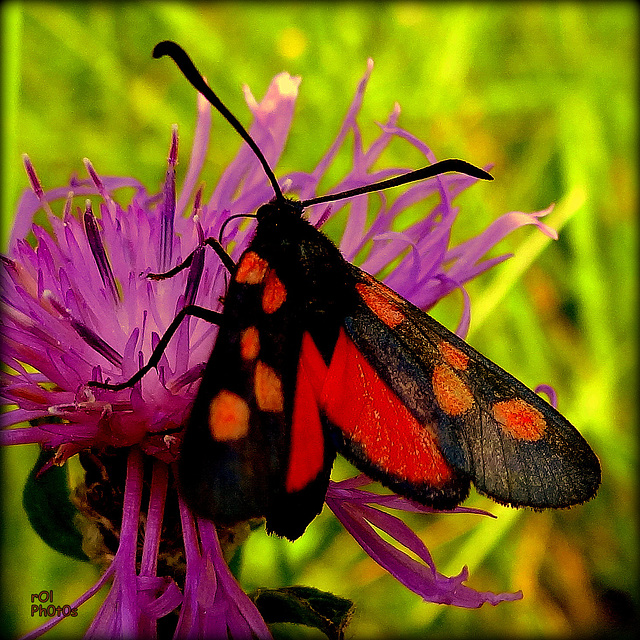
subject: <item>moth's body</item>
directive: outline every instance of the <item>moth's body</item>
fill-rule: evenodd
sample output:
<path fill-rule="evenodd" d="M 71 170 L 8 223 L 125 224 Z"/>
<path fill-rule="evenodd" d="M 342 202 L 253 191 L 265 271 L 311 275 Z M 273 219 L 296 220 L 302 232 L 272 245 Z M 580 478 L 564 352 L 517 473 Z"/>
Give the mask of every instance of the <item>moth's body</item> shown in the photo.
<path fill-rule="evenodd" d="M 289 493 L 284 489 L 291 438 L 290 434 L 299 357 L 304 331 L 312 336 L 327 364 L 333 351 L 341 322 L 350 303 L 349 283 L 345 277 L 348 265 L 332 242 L 301 217 L 302 210 L 293 204 L 289 208 L 270 203 L 263 208 L 254 239 L 238 261 L 227 291 L 223 318 L 212 355 L 204 374 L 183 443 L 180 475 L 185 494 L 196 512 L 222 523 L 231 523 L 265 515 L 272 530 L 295 538 L 303 531 L 290 533 L 286 523 L 294 512 L 307 523 L 321 510 L 336 450 L 327 442 L 324 447 L 322 468 L 303 491 Z M 243 401 L 229 407 L 231 421 L 244 418 L 233 412 L 248 410 L 249 418 L 246 437 L 216 438 L 216 426 L 211 423 L 211 405 L 222 391 L 230 391 Z M 275 288 L 275 277 L 282 286 L 274 295 L 283 294 L 264 312 L 263 301 L 267 280 Z M 263 380 L 270 399 L 262 399 L 262 410 L 256 395 L 256 375 Z M 243 339 L 258 341 L 253 353 L 243 355 Z M 268 239 L 281 236 L 282 242 L 273 245 Z M 248 265 L 253 257 L 255 266 Z"/>
<path fill-rule="evenodd" d="M 181 486 L 190 505 L 199 514 L 226 525 L 264 515 L 268 530 L 295 540 L 322 508 L 336 450 L 364 472 L 403 495 L 437 508 L 451 508 L 467 498 L 470 482 L 497 501 L 517 506 L 562 507 L 588 500 L 599 483 L 599 463 L 587 444 L 566 419 L 530 390 L 421 311 L 364 272 L 345 261 L 334 243 L 302 218 L 302 207 L 288 199 L 261 206 L 254 238 L 237 263 L 227 292 L 220 330 L 187 427 L 181 454 Z"/>

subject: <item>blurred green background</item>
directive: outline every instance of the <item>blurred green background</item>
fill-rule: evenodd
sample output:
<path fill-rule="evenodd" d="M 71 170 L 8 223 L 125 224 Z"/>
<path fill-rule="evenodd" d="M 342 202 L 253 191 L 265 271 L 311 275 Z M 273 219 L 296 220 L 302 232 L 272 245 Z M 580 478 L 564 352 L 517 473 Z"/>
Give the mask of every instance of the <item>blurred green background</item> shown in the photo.
<path fill-rule="evenodd" d="M 244 588 L 303 583 L 354 599 L 357 610 L 346 637 L 548 637 L 629 632 L 637 621 L 636 367 L 637 63 L 637 11 L 633 3 L 538 4 L 272 3 L 3 3 L 2 222 L 5 234 L 21 191 L 27 186 L 19 154 L 28 152 L 46 189 L 65 184 L 73 170 L 84 174 L 82 158 L 89 157 L 100 174 L 134 175 L 154 190 L 163 178 L 171 123 L 180 123 L 182 171 L 186 168 L 195 120 L 195 94 L 169 61 L 150 59 L 154 43 L 169 38 L 183 44 L 229 108 L 244 122 L 249 121 L 240 86 L 245 82 L 260 99 L 274 74 L 284 70 L 303 77 L 290 143 L 276 172 L 312 168 L 334 137 L 370 55 L 376 63 L 360 118 L 366 141 L 371 141 L 396 100 L 402 105 L 401 125 L 426 141 L 440 158 L 458 156 L 476 164 L 494 163 L 494 183 L 478 185 L 458 201 L 463 208 L 454 235 L 467 238 L 508 210 L 534 211 L 558 203 L 546 221 L 561 232 L 555 243 L 526 227 L 500 244 L 500 252 L 516 251 L 517 257 L 470 284 L 472 307 L 471 343 L 530 386 L 545 382 L 558 389 L 560 410 L 578 427 L 602 460 L 603 484 L 596 500 L 571 510 L 539 513 L 506 509 L 474 494 L 468 503 L 498 514 L 498 521 L 467 514 L 410 518 L 444 573 L 455 574 L 468 564 L 471 586 L 483 590 L 524 590 L 524 600 L 471 611 L 429 604 L 397 583 L 366 556 L 326 510 L 295 545 L 255 532 L 245 548 Z M 30 617 L 30 593 L 52 588 L 56 604 L 69 604 L 96 580 L 95 569 L 50 550 L 32 531 L 21 508 L 21 488 L 38 452 L 31 446 L 3 452 L 3 580 L 0 628 L 8 638 L 29 631 L 36 621 Z M 229 126 L 216 116 L 206 172 L 208 191 L 241 143 Z M 96 598 L 48 637 L 79 637 L 99 604 Z M 393 144 L 384 158 L 389 166 L 418 166 L 419 158 L 402 144 Z M 461 300 L 454 296 L 435 307 L 433 315 L 452 328 L 457 324 Z"/>

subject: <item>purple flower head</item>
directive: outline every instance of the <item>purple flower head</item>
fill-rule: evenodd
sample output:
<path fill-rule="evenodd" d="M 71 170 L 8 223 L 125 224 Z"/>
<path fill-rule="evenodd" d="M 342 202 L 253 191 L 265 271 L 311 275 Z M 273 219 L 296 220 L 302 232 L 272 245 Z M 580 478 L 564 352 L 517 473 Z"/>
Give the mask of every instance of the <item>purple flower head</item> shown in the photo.
<path fill-rule="evenodd" d="M 158 193 L 151 193 L 134 178 L 104 176 L 86 159 L 87 179 L 72 178 L 69 185 L 45 191 L 28 157 L 24 160 L 31 188 L 20 200 L 7 258 L 2 265 L 3 345 L 2 393 L 10 409 L 2 414 L 1 444 L 38 443 L 55 454 L 46 467 L 61 464 L 78 453 L 88 476 L 78 501 L 83 512 L 109 519 L 118 534 L 112 543 L 102 529 L 104 543 L 92 556 L 109 564 L 100 581 L 73 604 L 78 607 L 112 577 L 112 588 L 89 630 L 88 637 L 154 637 L 159 619 L 174 615 L 175 637 L 270 638 L 268 629 L 251 600 L 240 589 L 224 563 L 247 532 L 218 530 L 189 511 L 178 494 L 174 473 L 181 437 L 204 367 L 216 339 L 217 327 L 198 318 L 184 319 L 155 367 L 131 388 L 113 391 L 88 387 L 89 380 L 124 382 L 146 362 L 178 312 L 189 303 L 221 312 L 227 273 L 215 252 L 205 251 L 204 238 L 217 236 L 230 215 L 251 213 L 273 197 L 273 191 L 253 152 L 244 144 L 207 199 L 198 183 L 209 143 L 211 106 L 198 95 L 198 117 L 194 145 L 181 189 L 177 189 L 178 128 L 172 129 L 165 181 Z M 474 239 L 450 247 L 451 227 L 458 213 L 453 199 L 477 179 L 450 173 L 409 186 L 390 203 L 383 192 L 307 208 L 308 219 L 318 227 L 344 207 L 350 207 L 346 227 L 337 243 L 348 261 L 365 254 L 361 267 L 374 275 L 401 258 L 383 281 L 415 304 L 425 309 L 453 290 L 509 256 L 483 259 L 488 250 L 513 229 L 532 223 L 551 238 L 556 234 L 538 219 L 548 212 L 505 214 Z M 331 484 L 326 503 L 372 558 L 427 601 L 470 607 L 517 598 L 521 595 L 481 593 L 464 586 L 465 572 L 451 579 L 438 573 L 424 544 L 399 519 L 375 507 L 431 512 L 397 496 L 381 496 L 361 490 L 363 479 Z M 400 111 L 396 104 L 375 141 L 365 150 L 356 120 L 373 65 L 370 61 L 335 141 L 311 173 L 293 172 L 279 179 L 282 190 L 306 199 L 316 196 L 318 186 L 349 134 L 354 137 L 353 167 L 332 191 L 344 191 L 408 171 L 407 167 L 372 169 L 391 140 L 401 137 L 435 163 L 435 156 L 425 144 L 396 125 Z M 300 78 L 283 73 L 275 77 L 260 103 L 244 88 L 253 117 L 250 133 L 272 167 L 276 165 L 289 134 Z M 254 222 L 226 224 L 223 240 L 235 261 L 248 244 Z M 439 202 L 401 233 L 391 229 L 395 219 L 408 207 L 435 194 Z M 196 248 L 190 267 L 175 277 L 158 282 L 144 276 L 177 265 Z M 383 540 L 373 527 L 386 532 L 421 559 L 421 563 Z M 127 204 L 117 200 L 118 189 L 132 186 L 135 192 Z M 467 294 L 459 332 L 465 334 L 470 319 Z M 49 228 L 32 223 L 35 212 L 45 210 Z M 104 488 L 118 486 L 120 494 L 105 504 Z M 60 620 L 55 618 L 33 633 L 34 637 Z M 54 214 L 51 204 L 62 207 L 61 215 Z M 89 475 L 103 478 L 90 484 Z"/>

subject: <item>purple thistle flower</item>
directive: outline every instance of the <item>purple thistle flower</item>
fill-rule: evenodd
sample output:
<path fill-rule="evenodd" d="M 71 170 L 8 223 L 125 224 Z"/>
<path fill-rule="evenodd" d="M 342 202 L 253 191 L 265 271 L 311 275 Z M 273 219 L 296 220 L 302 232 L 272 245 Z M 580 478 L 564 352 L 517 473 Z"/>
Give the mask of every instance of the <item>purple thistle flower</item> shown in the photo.
<path fill-rule="evenodd" d="M 158 620 L 181 607 L 175 621 L 175 637 L 271 637 L 257 609 L 231 576 L 224 559 L 233 549 L 238 531 L 216 531 L 213 523 L 194 518 L 177 493 L 174 472 L 181 436 L 202 372 L 216 338 L 217 327 L 195 318 L 184 320 L 156 367 L 132 388 L 115 392 L 88 388 L 89 380 L 125 381 L 144 364 L 178 311 L 189 303 L 220 311 L 226 284 L 226 271 L 213 252 L 204 253 L 203 238 L 217 235 L 230 214 L 252 212 L 274 196 L 254 154 L 244 144 L 206 203 L 197 184 L 208 148 L 211 119 L 210 105 L 199 95 L 195 141 L 181 191 L 176 191 L 177 129 L 172 132 L 166 177 L 160 193 L 150 194 L 136 179 L 100 175 L 86 159 L 89 179 L 72 178 L 68 186 L 44 190 L 28 157 L 24 162 L 32 189 L 21 198 L 2 276 L 3 329 L 2 362 L 12 373 L 2 372 L 2 394 L 10 409 L 2 415 L 1 444 L 37 443 L 56 453 L 48 467 L 79 453 L 86 470 L 101 468 L 110 487 L 120 477 L 122 492 L 113 523 L 120 535 L 115 547 L 96 550 L 93 559 L 112 559 L 101 579 L 72 606 L 79 606 L 113 578 L 111 590 L 87 633 L 88 637 L 155 637 Z M 353 260 L 371 240 L 374 244 L 361 266 L 374 276 L 409 249 L 384 282 L 423 309 L 458 287 L 466 296 L 459 333 L 466 334 L 470 305 L 463 284 L 509 256 L 483 259 L 488 250 L 513 229 L 531 223 L 553 239 L 557 235 L 538 219 L 550 211 L 504 214 L 480 235 L 450 248 L 450 230 L 458 212 L 453 198 L 476 181 L 464 175 L 443 175 L 409 186 L 390 204 L 384 194 L 362 195 L 327 206 L 315 205 L 307 210 L 310 221 L 318 227 L 344 206 L 351 206 L 346 228 L 338 243 L 346 259 Z M 377 495 L 359 488 L 368 481 L 358 478 L 330 485 L 326 503 L 370 556 L 427 601 L 470 607 L 519 598 L 520 594 L 481 593 L 463 585 L 467 573 L 449 579 L 438 573 L 425 546 L 401 520 L 376 506 L 428 513 L 434 511 L 393 495 Z M 333 191 L 347 190 L 405 172 L 408 168 L 372 169 L 391 139 L 401 137 L 435 163 L 435 156 L 423 142 L 396 126 L 400 110 L 397 104 L 370 148 L 364 149 L 356 120 L 373 64 L 370 60 L 336 140 L 311 173 L 293 172 L 279 180 L 284 190 L 310 199 L 349 134 L 354 135 L 353 167 Z M 245 87 L 245 96 L 255 119 L 249 131 L 272 167 L 277 164 L 289 131 L 300 79 L 283 73 L 274 78 L 264 99 L 259 104 Z M 440 200 L 426 216 L 402 232 L 392 231 L 392 223 L 404 209 L 436 192 Z M 236 260 L 251 239 L 253 225 L 227 225 L 224 242 L 233 242 L 232 257 Z M 143 276 L 177 265 L 194 247 L 200 247 L 186 273 L 158 283 Z M 88 480 L 80 507 L 104 515 L 105 505 L 92 493 Z M 383 530 L 424 561 L 420 563 L 382 539 L 373 527 Z M 160 561 L 164 554 L 185 559 L 180 568 L 169 571 Z M 126 206 L 115 198 L 121 187 L 134 187 L 134 195 Z M 33 215 L 41 208 L 47 213 L 50 231 L 33 223 Z M 379 206 L 373 222 L 367 223 L 370 197 Z M 50 203 L 64 199 L 62 217 L 54 215 Z M 35 637 L 61 620 L 55 617 L 28 637 Z M 35 236 L 35 248 L 24 239 L 31 233 Z M 451 512 L 484 513 L 460 507 Z"/>

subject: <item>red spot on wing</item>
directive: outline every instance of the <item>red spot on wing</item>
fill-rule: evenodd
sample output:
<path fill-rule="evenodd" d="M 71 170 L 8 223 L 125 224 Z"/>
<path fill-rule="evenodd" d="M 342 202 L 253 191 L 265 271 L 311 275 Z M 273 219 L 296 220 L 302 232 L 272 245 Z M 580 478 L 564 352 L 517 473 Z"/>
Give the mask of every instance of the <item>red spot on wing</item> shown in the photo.
<path fill-rule="evenodd" d="M 327 368 L 310 335 L 306 332 L 303 337 L 297 375 L 291 433 L 290 454 L 285 487 L 288 492 L 299 491 L 315 479 L 324 466 L 324 438 L 318 405 L 318 399 L 327 370 Z"/>
<path fill-rule="evenodd" d="M 459 349 L 448 342 L 443 341 L 438 344 L 438 348 L 441 354 L 447 363 L 454 368 L 460 370 L 466 370 L 468 366 L 469 356 L 467 355 Z"/>
<path fill-rule="evenodd" d="M 277 372 L 270 366 L 259 360 L 256 364 L 254 376 L 254 392 L 259 409 L 266 412 L 279 412 L 283 411 L 284 403 L 282 388 L 282 382 Z"/>
<path fill-rule="evenodd" d="M 212 400 L 209 409 L 209 425 L 210 431 L 214 439 L 220 441 L 234 440 L 247 436 L 249 429 L 249 408 L 245 400 L 238 395 L 230 391 L 223 389 Z"/>
<path fill-rule="evenodd" d="M 250 326 L 242 331 L 240 342 L 240 354 L 243 359 L 249 361 L 254 360 L 258 356 L 260 348 L 260 342 L 258 329 L 254 326 Z"/>
<path fill-rule="evenodd" d="M 234 277 L 238 283 L 251 284 L 259 284 L 265 277 L 268 267 L 268 262 L 253 251 L 249 251 L 242 256 Z"/>
<path fill-rule="evenodd" d="M 452 416 L 457 416 L 464 413 L 474 405 L 475 401 L 471 392 L 467 386 L 456 374 L 449 366 L 440 364 L 435 366 L 432 376 L 432 384 L 437 403 L 444 412 Z"/>
<path fill-rule="evenodd" d="M 407 302 L 402 297 L 393 290 L 369 274 L 361 270 L 361 273 L 367 281 L 370 288 L 378 292 L 386 298 L 393 301 L 397 304 L 401 304 Z"/>
<path fill-rule="evenodd" d="M 264 312 L 268 314 L 273 313 L 279 309 L 286 299 L 287 293 L 284 285 L 273 270 L 269 270 L 266 278 L 265 285 L 262 297 L 262 307 Z"/>
<path fill-rule="evenodd" d="M 395 299 L 385 294 L 388 292 L 376 281 L 372 278 L 369 284 L 361 283 L 356 283 L 356 289 L 369 309 L 386 325 L 392 329 L 398 326 L 405 318 L 405 313 L 394 303 Z"/>
<path fill-rule="evenodd" d="M 436 438 L 429 425 L 421 423 L 406 409 L 402 402 L 382 380 L 342 329 L 334 351 L 320 399 L 320 406 L 330 420 L 344 432 L 347 437 L 361 446 L 366 456 L 375 464 L 386 472 L 411 482 L 425 482 L 438 487 L 452 477 L 452 471 L 440 451 Z"/>
<path fill-rule="evenodd" d="M 498 402 L 493 406 L 493 412 L 495 417 L 501 425 L 503 429 L 516 439 L 521 440 L 535 441 L 539 439 L 543 436 L 547 423 L 542 413 L 525 401 L 519 398 L 512 399 Z"/>

